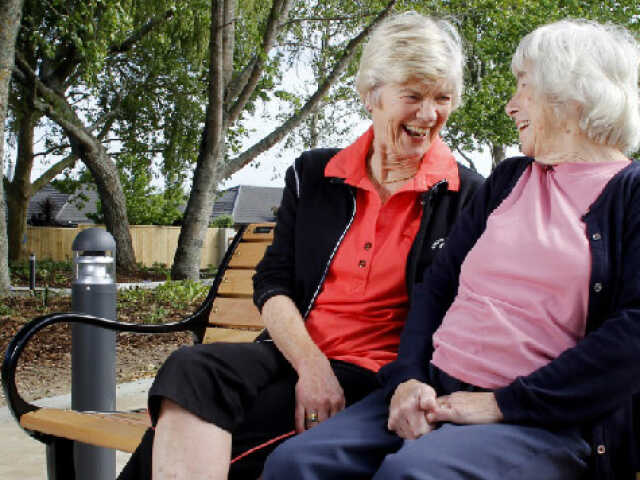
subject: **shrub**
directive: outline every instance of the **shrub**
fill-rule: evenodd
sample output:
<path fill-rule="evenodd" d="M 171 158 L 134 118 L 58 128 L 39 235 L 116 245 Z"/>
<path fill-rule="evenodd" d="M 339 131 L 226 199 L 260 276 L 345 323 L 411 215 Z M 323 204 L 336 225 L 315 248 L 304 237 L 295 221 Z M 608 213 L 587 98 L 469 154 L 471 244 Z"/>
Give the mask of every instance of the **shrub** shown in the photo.
<path fill-rule="evenodd" d="M 229 215 L 220 215 L 211 221 L 209 226 L 216 228 L 229 228 L 233 227 L 234 223 L 233 218 Z"/>

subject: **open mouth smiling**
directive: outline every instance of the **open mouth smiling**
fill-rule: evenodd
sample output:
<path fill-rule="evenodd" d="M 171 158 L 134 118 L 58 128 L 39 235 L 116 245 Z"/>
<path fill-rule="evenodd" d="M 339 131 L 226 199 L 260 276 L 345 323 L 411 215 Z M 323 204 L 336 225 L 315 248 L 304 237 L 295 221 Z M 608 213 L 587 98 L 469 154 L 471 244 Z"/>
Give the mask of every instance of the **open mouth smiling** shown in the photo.
<path fill-rule="evenodd" d="M 517 128 L 519 132 L 521 132 L 528 127 L 529 127 L 530 123 L 529 121 L 522 121 L 517 124 Z"/>
<path fill-rule="evenodd" d="M 428 128 L 423 128 L 415 126 L 406 125 L 402 125 L 403 129 L 409 136 L 416 137 L 423 137 L 427 135 L 430 131 L 430 129 Z"/>

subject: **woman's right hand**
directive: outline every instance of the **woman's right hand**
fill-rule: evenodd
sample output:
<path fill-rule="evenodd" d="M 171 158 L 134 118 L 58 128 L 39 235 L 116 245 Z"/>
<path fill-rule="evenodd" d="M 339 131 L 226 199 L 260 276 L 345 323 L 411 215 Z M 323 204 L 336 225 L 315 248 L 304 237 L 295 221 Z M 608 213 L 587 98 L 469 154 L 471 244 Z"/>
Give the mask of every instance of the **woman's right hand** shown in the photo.
<path fill-rule="evenodd" d="M 300 433 L 329 418 L 345 408 L 345 397 L 341 386 L 328 360 L 324 355 L 320 354 L 314 359 L 309 358 L 298 369 L 298 380 L 295 390 L 296 399 L 295 416 L 296 431 Z"/>
<path fill-rule="evenodd" d="M 431 432 L 435 428 L 427 420 L 426 415 L 437 407 L 435 390 L 428 384 L 412 379 L 400 384 L 396 389 L 391 399 L 389 410 L 388 429 L 404 439 L 416 439 L 427 433 Z"/>

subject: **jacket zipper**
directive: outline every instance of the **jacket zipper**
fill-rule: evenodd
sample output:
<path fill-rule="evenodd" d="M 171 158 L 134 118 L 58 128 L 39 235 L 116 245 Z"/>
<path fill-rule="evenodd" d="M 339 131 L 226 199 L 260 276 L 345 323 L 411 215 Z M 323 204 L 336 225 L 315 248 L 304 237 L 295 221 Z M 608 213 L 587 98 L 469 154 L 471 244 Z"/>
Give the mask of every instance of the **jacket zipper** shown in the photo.
<path fill-rule="evenodd" d="M 438 194 L 441 185 L 448 183 L 447 180 L 441 180 L 432 186 L 428 191 L 423 193 L 420 200 L 422 208 L 422 216 L 418 232 L 413 242 L 416 247 L 413 255 L 408 258 L 408 262 L 406 270 L 406 276 L 407 292 L 410 299 L 414 283 L 415 284 L 417 265 L 421 257 L 424 246 L 424 240 L 426 236 L 426 227 L 429 220 L 428 216 L 433 209 L 430 208 L 434 201 L 435 196 Z"/>
<path fill-rule="evenodd" d="M 336 253 L 351 225 L 355 217 L 356 211 L 356 199 L 352 189 L 350 191 L 353 202 L 353 207 L 351 216 L 344 230 L 338 239 L 336 244 L 326 264 L 322 275 L 314 293 L 312 296 L 303 316 L 303 320 L 306 320 L 324 282 L 330 265 Z"/>

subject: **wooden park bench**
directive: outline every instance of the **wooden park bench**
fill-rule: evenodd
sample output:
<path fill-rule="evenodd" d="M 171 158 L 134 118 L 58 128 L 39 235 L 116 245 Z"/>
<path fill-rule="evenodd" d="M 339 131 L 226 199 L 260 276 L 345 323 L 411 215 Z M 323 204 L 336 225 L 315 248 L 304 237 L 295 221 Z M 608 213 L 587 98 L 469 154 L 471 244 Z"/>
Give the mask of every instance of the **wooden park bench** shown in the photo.
<path fill-rule="evenodd" d="M 31 337 L 43 328 L 56 323 L 79 323 L 103 327 L 111 330 L 144 333 L 165 333 L 189 330 L 193 333 L 195 343 L 253 341 L 263 328 L 259 314 L 252 301 L 253 286 L 252 279 L 257 263 L 261 260 L 267 247 L 272 243 L 274 224 L 264 224 L 254 224 L 241 228 L 234 238 L 220 265 L 212 286 L 205 300 L 193 314 L 178 322 L 160 325 L 147 325 L 124 323 L 76 313 L 56 313 L 36 318 L 25 325 L 12 340 L 8 347 L 2 367 L 2 384 L 10 410 L 21 426 L 28 434 L 47 445 L 47 470 L 50 479 L 71 479 L 75 478 L 73 458 L 73 442 L 78 441 L 97 446 L 133 452 L 150 423 L 146 410 L 138 412 L 85 412 L 39 407 L 24 400 L 18 393 L 15 381 L 16 366 L 21 353 Z"/>

